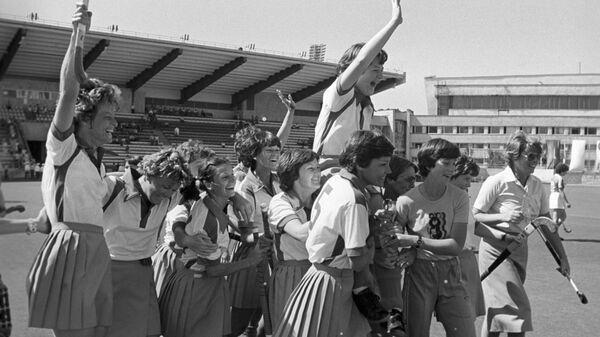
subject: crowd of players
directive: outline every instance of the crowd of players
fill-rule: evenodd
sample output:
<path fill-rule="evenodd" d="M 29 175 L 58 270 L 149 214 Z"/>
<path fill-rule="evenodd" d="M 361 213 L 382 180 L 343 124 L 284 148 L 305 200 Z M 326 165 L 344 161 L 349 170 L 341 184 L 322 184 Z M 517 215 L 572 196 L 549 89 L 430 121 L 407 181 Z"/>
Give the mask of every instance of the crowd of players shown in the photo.
<path fill-rule="evenodd" d="M 381 79 L 387 55 L 382 48 L 403 20 L 399 0 L 392 0 L 391 20 L 367 42 L 351 46 L 338 62 L 338 78 L 324 93 L 323 106 L 316 125 L 314 149 L 284 150 L 296 106 L 291 96 L 279 95 L 288 112 L 277 135 L 250 125 L 236 133 L 235 149 L 240 163 L 236 166 L 195 140 L 148 155 L 123 173 L 107 174 L 102 163 L 103 145 L 111 141 L 120 94 L 119 87 L 80 74 L 77 26 L 89 27 L 90 13 L 80 5 L 73 17 L 74 29 L 61 71 L 60 96 L 46 142 L 47 157 L 42 180 L 44 208 L 34 220 L 2 220 L 1 233 L 40 232 L 49 234 L 34 261 L 27 278 L 30 327 L 52 329 L 56 336 L 257 336 L 428 336 L 433 314 L 443 324 L 448 336 L 475 337 L 475 317 L 485 315 L 481 336 L 497 336 L 502 332 L 519 337 L 532 330 L 531 310 L 524 286 L 528 245 L 518 236 L 524 225 L 539 215 L 553 214 L 555 222 L 564 221 L 564 168 L 558 169 L 550 200 L 539 179 L 532 175 L 542 153 L 541 144 L 521 131 L 512 135 L 505 148 L 507 169 L 485 181 L 471 208 L 466 190 L 480 169 L 453 144 L 443 139 L 431 139 L 419 149 L 416 164 L 395 155 L 393 144 L 378 131 L 369 131 L 373 108 L 370 98 Z M 482 283 L 478 271 L 489 266 L 510 243 L 520 239 L 520 247 Z M 561 256 L 561 273 L 569 274 L 569 264 L 557 233 L 545 230 Z M 424 181 L 415 187 L 418 174 Z M 9 335 L 10 325 L 0 332 Z M 468 222 L 470 212 L 477 223 Z"/>

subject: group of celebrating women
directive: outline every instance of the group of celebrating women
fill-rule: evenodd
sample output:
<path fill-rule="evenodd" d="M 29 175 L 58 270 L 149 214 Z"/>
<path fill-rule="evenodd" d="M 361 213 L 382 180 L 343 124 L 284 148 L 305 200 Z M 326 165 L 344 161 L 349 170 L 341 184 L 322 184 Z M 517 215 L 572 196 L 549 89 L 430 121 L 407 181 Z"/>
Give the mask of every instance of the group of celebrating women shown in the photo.
<path fill-rule="evenodd" d="M 475 316 L 486 314 L 482 336 L 498 336 L 501 331 L 517 337 L 532 329 L 529 303 L 524 288 L 527 254 L 526 242 L 481 285 L 475 252 L 479 248 L 479 267 L 485 267 L 494 260 L 532 218 L 549 212 L 548 199 L 538 178 L 531 175 L 540 158 L 541 145 L 523 133 L 513 134 L 506 147 L 507 169 L 485 182 L 471 210 L 477 224 L 469 224 L 470 203 L 466 190 L 480 169 L 452 143 L 435 138 L 422 145 L 415 164 L 394 154 L 394 146 L 378 131 L 369 131 L 373 107 L 369 98 L 380 81 L 387 54 L 381 49 L 402 21 L 400 0 L 392 0 L 392 19 L 366 43 L 353 45 L 340 60 L 337 80 L 326 90 L 316 129 L 314 150 L 298 149 L 281 152 L 290 131 L 295 105 L 291 96 L 278 95 L 289 111 L 277 135 L 251 126 L 237 133 L 234 147 L 240 163 L 237 167 L 194 140 L 145 156 L 137 167 L 120 174 L 106 174 L 102 161 L 102 146 L 111 140 L 120 93 L 118 87 L 88 77 L 82 71 L 76 28 L 80 24 L 89 28 L 90 14 L 84 6 L 79 6 L 73 18 L 74 30 L 61 70 L 60 97 L 47 139 L 47 158 L 41 187 L 49 229 L 39 220 L 40 231 L 50 231 L 34 262 L 27 279 L 30 327 L 53 329 L 55 336 L 206 336 L 210 337 L 267 334 L 278 336 L 428 336 L 433 312 L 445 328 L 448 336 L 475 337 Z M 556 233 L 547 233 L 563 258 L 560 272 L 569 273 L 568 262 Z M 424 182 L 415 187 L 417 173 Z M 473 234 L 483 237 L 479 246 Z"/>

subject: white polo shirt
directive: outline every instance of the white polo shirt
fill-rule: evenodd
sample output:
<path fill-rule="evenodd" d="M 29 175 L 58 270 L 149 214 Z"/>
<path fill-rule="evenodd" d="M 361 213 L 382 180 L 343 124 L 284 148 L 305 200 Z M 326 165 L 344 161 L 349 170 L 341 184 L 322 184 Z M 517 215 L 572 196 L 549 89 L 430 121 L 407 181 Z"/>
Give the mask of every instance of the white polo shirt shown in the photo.
<path fill-rule="evenodd" d="M 261 206 L 263 204 L 268 207 L 273 196 L 281 191 L 279 187 L 279 181 L 277 175 L 271 173 L 271 179 L 273 187 L 273 191 L 265 187 L 261 180 L 250 169 L 242 182 L 242 183 L 236 186 L 236 191 L 252 204 L 252 233 L 263 233 L 264 230 Z"/>
<path fill-rule="evenodd" d="M 306 212 L 300 203 L 299 199 L 285 192 L 281 192 L 272 198 L 269 207 L 269 216 L 270 228 L 274 236 L 275 255 L 279 261 L 286 260 L 308 260 L 308 254 L 305 243 L 291 236 L 285 232 L 285 226 L 292 220 L 296 220 L 306 225 L 303 227 L 304 233 L 308 233 L 309 226 Z"/>
<path fill-rule="evenodd" d="M 121 261 L 133 261 L 151 257 L 155 250 L 158 240 L 159 231 L 162 223 L 175 200 L 174 196 L 164 200 L 159 205 L 152 205 L 145 201 L 146 197 L 139 191 L 134 182 L 140 178 L 138 171 L 127 170 L 121 178 L 109 176 L 107 180 L 111 193 L 119 179 L 126 184 L 104 211 L 104 217 L 105 228 L 104 235 L 108 246 L 111 259 Z M 151 205 L 148 211 L 145 205 Z"/>
<path fill-rule="evenodd" d="M 350 260 L 346 250 L 365 247 L 367 238 L 369 234 L 368 212 L 366 187 L 357 177 L 343 169 L 339 174 L 333 176 L 326 182 L 314 203 L 312 211 L 309 232 L 306 244 L 310 262 L 315 263 L 325 263 L 332 267 L 340 269 L 351 269 Z"/>
<path fill-rule="evenodd" d="M 186 234 L 191 236 L 202 233 L 206 235 L 218 246 L 211 254 L 204 256 L 194 253 L 188 248 L 182 258 L 184 262 L 199 256 L 211 260 L 216 260 L 220 258 L 223 251 L 227 250 L 229 244 L 228 223 L 221 223 L 217 217 L 212 216 L 213 222 L 207 221 L 210 211 L 204 203 L 202 198 L 194 202 L 189 210 L 183 205 L 179 205 L 169 212 L 167 216 L 171 224 L 182 222 L 186 223 L 185 230 Z"/>
<path fill-rule="evenodd" d="M 334 83 L 324 92 L 322 107 L 315 128 L 315 135 L 312 150 L 323 156 L 339 156 L 343 149 L 346 141 L 352 133 L 358 130 L 369 130 L 374 110 L 373 106 L 368 97 L 362 102 L 359 102 L 356 97 L 356 89 L 352 88 L 342 93 L 340 86 L 340 77 L 338 77 Z"/>
<path fill-rule="evenodd" d="M 76 142 L 73 125 L 66 132 L 60 132 L 52 122 L 46 141 L 47 156 L 44 167 L 41 187 L 43 200 L 49 219 L 52 224 L 59 222 L 71 222 L 91 224 L 98 226 L 103 226 L 103 200 L 109 192 L 104 178 L 106 174 L 104 166 L 101 162 L 102 149 L 98 149 L 98 160 L 92 159 L 82 147 Z"/>
<path fill-rule="evenodd" d="M 529 175 L 525 187 L 520 183 L 510 168 L 506 167 L 503 171 L 485 180 L 473 205 L 473 209 L 477 209 L 485 213 L 503 213 L 513 209 L 520 209 L 526 217 L 518 224 L 503 222 L 496 225 L 496 228 L 511 234 L 517 234 L 521 232 L 530 221 L 540 215 L 549 213 L 549 196 L 540 179 L 533 175 Z"/>

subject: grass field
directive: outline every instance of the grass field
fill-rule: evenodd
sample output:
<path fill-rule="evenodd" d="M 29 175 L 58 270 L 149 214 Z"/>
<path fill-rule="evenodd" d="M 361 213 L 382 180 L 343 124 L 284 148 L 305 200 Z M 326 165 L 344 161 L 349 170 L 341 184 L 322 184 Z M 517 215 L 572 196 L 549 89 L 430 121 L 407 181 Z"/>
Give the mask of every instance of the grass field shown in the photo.
<path fill-rule="evenodd" d="M 565 239 L 564 244 L 570 258 L 572 275 L 579 287 L 587 296 L 590 303 L 582 306 L 566 279 L 555 271 L 556 266 L 554 261 L 537 235 L 530 237 L 530 253 L 526 286 L 533 309 L 534 331 L 527 336 L 545 336 L 567 337 L 596 336 L 600 335 L 600 308 L 598 304 L 600 300 L 600 287 L 595 286 L 600 280 L 600 218 L 596 208 L 600 208 L 600 188 L 596 186 L 581 186 L 569 185 L 566 191 L 574 207 L 568 211 L 568 222 L 573 230 L 572 234 L 560 233 Z M 3 281 L 8 285 L 13 323 L 13 336 L 24 337 L 53 336 L 48 330 L 43 330 L 27 328 L 27 306 L 25 290 L 25 279 L 28 269 L 44 239 L 44 235 L 34 235 L 17 234 L 0 236 L 0 271 Z M 8 206 L 22 204 L 27 208 L 24 214 L 11 214 L 10 217 L 25 217 L 34 216 L 41 207 L 41 197 L 38 182 L 8 182 L 1 185 Z M 433 323 L 431 336 L 445 336 L 440 323 Z M 472 199 L 476 194 L 480 185 L 474 185 L 471 190 Z M 478 335 L 481 324 L 481 317 L 477 322 Z"/>

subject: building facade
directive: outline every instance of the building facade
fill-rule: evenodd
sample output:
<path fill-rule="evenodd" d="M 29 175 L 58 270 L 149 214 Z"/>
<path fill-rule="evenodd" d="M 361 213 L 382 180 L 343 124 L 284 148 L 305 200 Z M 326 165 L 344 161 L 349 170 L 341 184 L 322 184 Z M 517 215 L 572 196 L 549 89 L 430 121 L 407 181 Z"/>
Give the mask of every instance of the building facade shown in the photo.
<path fill-rule="evenodd" d="M 558 161 L 570 163 L 572 152 L 581 158 L 585 170 L 598 170 L 598 148 L 600 141 L 600 74 L 572 74 L 570 75 L 533 75 L 478 77 L 429 77 L 425 79 L 427 106 L 426 114 L 412 114 L 404 112 L 398 112 L 395 118 L 401 120 L 408 121 L 410 137 L 409 146 L 410 156 L 414 158 L 421 144 L 432 138 L 441 137 L 458 144 L 461 149 L 473 157 L 481 164 L 494 166 L 502 163 L 499 157 L 510 134 L 518 130 L 522 130 L 539 138 L 544 145 L 545 152 L 541 164 L 551 168 Z M 581 147 L 585 141 L 584 148 L 571 149 L 574 140 Z"/>

